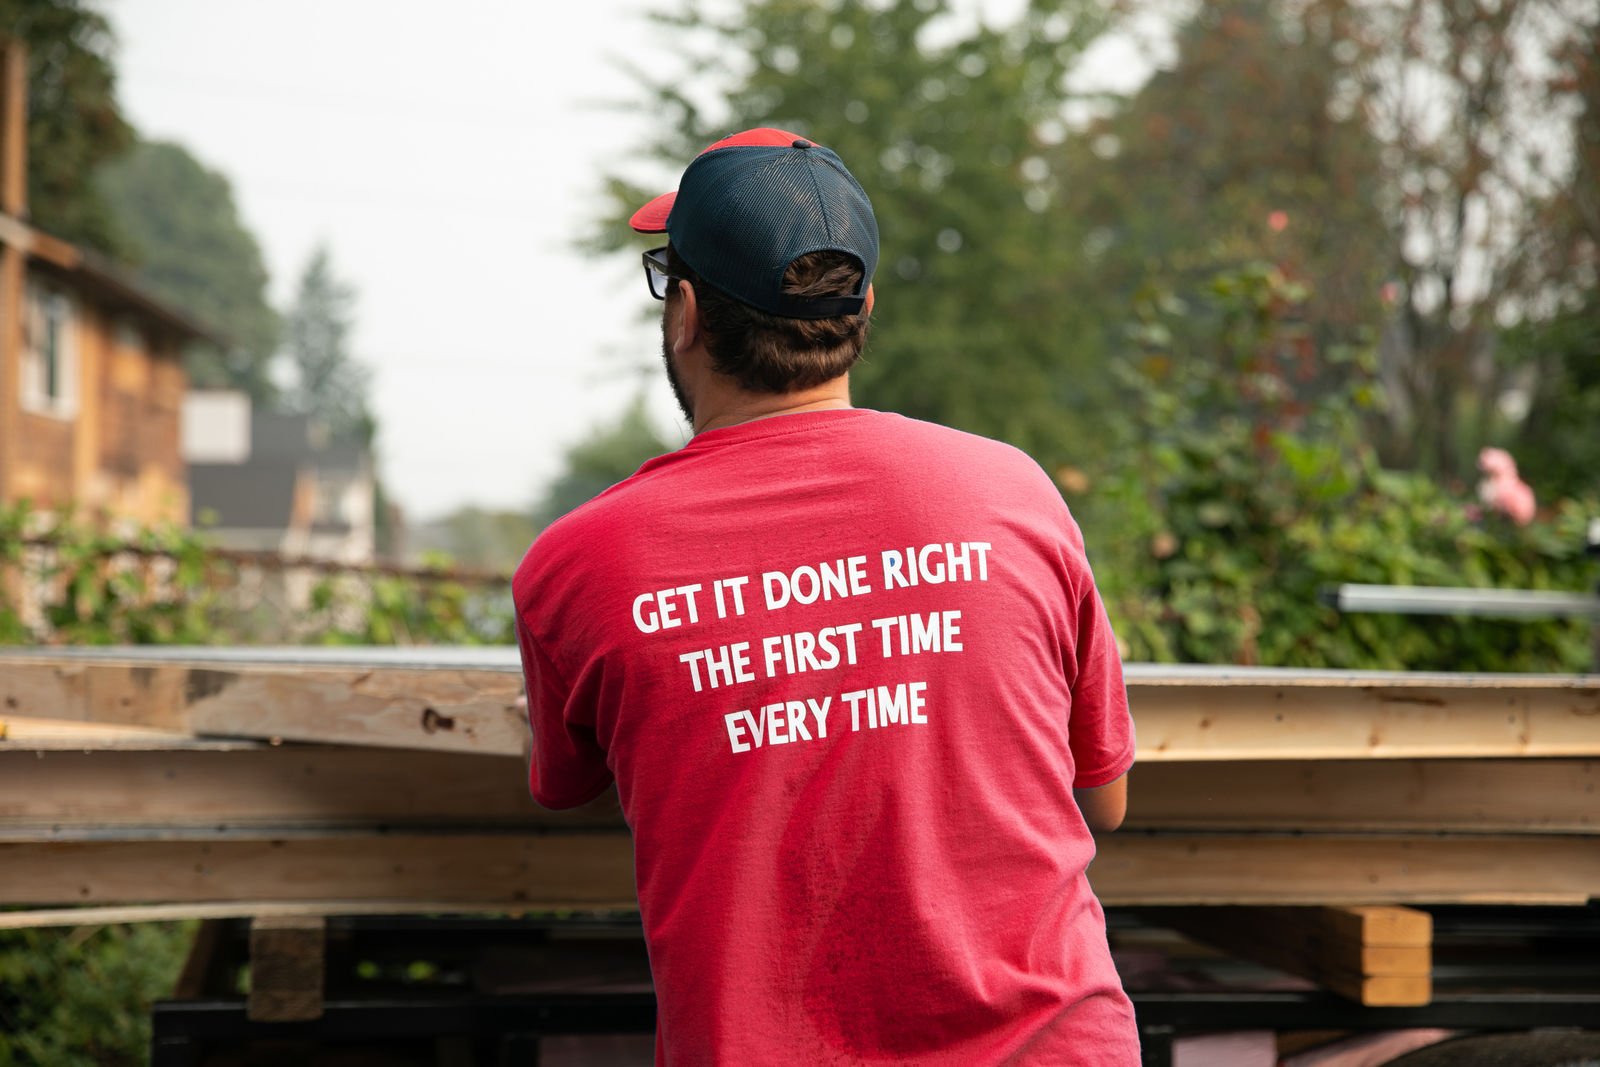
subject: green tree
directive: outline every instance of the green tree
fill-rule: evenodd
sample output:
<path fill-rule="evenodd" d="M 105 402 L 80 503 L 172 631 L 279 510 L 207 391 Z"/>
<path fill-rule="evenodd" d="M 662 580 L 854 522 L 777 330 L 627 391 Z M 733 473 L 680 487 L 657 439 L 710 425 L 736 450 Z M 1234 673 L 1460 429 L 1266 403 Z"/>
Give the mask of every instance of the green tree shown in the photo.
<path fill-rule="evenodd" d="M 353 324 L 354 289 L 335 274 L 328 249 L 319 246 L 303 272 L 294 304 L 286 315 L 284 327 L 286 350 L 295 373 L 295 383 L 286 400 L 288 410 L 310 416 L 325 425 L 334 437 L 352 439 L 371 445 L 377 426 L 369 406 L 370 374 L 349 353 L 349 334 Z"/>
<path fill-rule="evenodd" d="M 461 566 L 510 572 L 519 563 L 539 529 L 526 512 L 489 509 L 470 506 L 461 508 L 408 534 L 408 539 L 414 548 L 441 551 Z"/>
<path fill-rule="evenodd" d="M 1576 496 L 1600 492 L 1600 337 L 1600 290 L 1585 304 L 1553 320 L 1508 331 L 1501 341 L 1512 363 L 1536 368 L 1526 414 L 1506 443 L 1513 451 L 1523 478 L 1534 488 L 1541 502 L 1562 496 Z"/>
<path fill-rule="evenodd" d="M 630 476 L 646 461 L 671 449 L 654 429 L 645 410 L 643 398 L 639 396 L 614 423 L 598 428 L 587 438 L 569 448 L 564 455 L 564 469 L 534 508 L 534 520 L 541 527 Z"/>
<path fill-rule="evenodd" d="M 1333 100 L 1360 113 L 1381 145 L 1381 205 L 1390 234 L 1386 246 L 1397 300 L 1380 349 L 1388 416 L 1380 442 L 1385 461 L 1457 478 L 1469 475 L 1478 448 L 1496 432 L 1501 398 L 1530 367 L 1510 357 L 1498 340 L 1505 326 L 1548 322 L 1581 303 L 1594 284 L 1594 236 L 1558 220 L 1586 202 L 1592 223 L 1594 170 L 1583 167 L 1584 139 L 1594 135 L 1593 63 L 1600 8 L 1585 0 L 1318 0 L 1307 5 L 1308 16 L 1334 25 L 1345 61 Z"/>
<path fill-rule="evenodd" d="M 1585 292 L 1549 321 L 1513 327 L 1503 338 L 1512 372 L 1527 381 L 1527 413 L 1509 432 L 1505 443 L 1514 451 L 1524 476 L 1543 498 L 1600 491 L 1600 389 L 1600 264 L 1593 259 L 1600 251 L 1600 33 L 1572 41 L 1558 57 L 1554 77 L 1581 102 L 1573 124 L 1573 179 L 1547 202 L 1544 223 L 1554 232 L 1556 245 L 1575 253 L 1563 276 Z"/>
<path fill-rule="evenodd" d="M 872 5 L 830 0 L 760 0 L 718 16 L 696 3 L 683 16 L 657 16 L 690 63 L 684 78 L 641 78 L 663 121 L 651 154 L 677 171 L 699 150 L 730 130 L 764 124 L 794 130 L 837 150 L 873 199 L 883 241 L 873 336 L 852 381 L 857 401 L 1011 440 L 1043 458 L 1077 455 L 1094 436 L 1085 431 L 1106 391 L 1103 361 L 1090 333 L 1079 223 L 1061 208 L 1062 191 L 1050 148 L 1066 136 L 1067 77 L 1109 21 L 1105 6 L 1080 0 L 1034 0 L 1012 23 L 964 28 L 945 0 L 892 0 Z M 605 225 L 613 243 L 627 234 L 623 221 L 647 191 L 613 178 L 615 209 Z M 711 114 L 696 104 L 705 90 L 716 94 L 721 106 Z"/>
<path fill-rule="evenodd" d="M 1175 33 L 1176 59 L 1123 105 L 1085 131 L 1090 153 L 1071 142 L 1062 155 L 1070 210 L 1092 225 L 1086 250 L 1100 268 L 1093 283 L 1113 330 L 1149 277 L 1160 277 L 1173 297 L 1205 310 L 1204 282 L 1210 275 L 1260 258 L 1309 283 L 1307 356 L 1378 337 L 1385 400 L 1366 419 L 1385 463 L 1459 481 L 1470 477 L 1476 450 L 1492 439 L 1516 445 L 1516 395 L 1532 396 L 1535 415 L 1559 406 L 1579 420 L 1583 406 L 1568 403 L 1575 375 L 1561 342 L 1575 340 L 1595 277 L 1596 217 L 1596 24 L 1600 8 L 1561 0 L 1378 0 L 1226 0 L 1195 7 Z M 1160 327 L 1206 331 L 1207 322 L 1182 315 Z M 1555 424 L 1530 417 L 1520 432 L 1538 438 Z M 1557 455 L 1546 443 L 1528 442 L 1543 458 Z M 1308 364 L 1306 373 L 1331 378 L 1327 368 Z"/>
<path fill-rule="evenodd" d="M 112 32 L 106 17 L 79 0 L 0 0 L 0 35 L 20 40 L 28 47 L 28 196 L 31 221 L 51 234 L 125 260 L 130 249 L 113 216 L 91 180 L 100 165 L 128 149 L 133 132 L 123 116 L 116 95 Z"/>
<path fill-rule="evenodd" d="M 132 151 L 101 169 L 97 186 L 137 254 L 139 279 L 155 293 L 223 335 L 223 346 L 197 345 L 185 358 L 191 383 L 203 388 L 231 388 L 246 391 L 258 407 L 270 405 L 276 393 L 268 371 L 277 345 L 280 321 L 265 297 L 268 277 L 258 242 L 240 218 L 227 177 L 204 166 L 179 144 L 140 141 Z"/>
<path fill-rule="evenodd" d="M 1225 0 L 1198 6 L 1174 32 L 1175 60 L 1060 151 L 1067 209 L 1090 227 L 1083 253 L 1096 267 L 1092 291 L 1103 314 L 1109 349 L 1122 346 L 1116 330 L 1151 277 L 1162 278 L 1176 297 L 1199 308 L 1210 307 L 1206 291 L 1214 274 L 1259 261 L 1272 261 L 1288 276 L 1312 281 L 1311 295 L 1304 311 L 1309 337 L 1322 347 L 1356 342 L 1373 331 L 1386 266 L 1388 230 L 1375 202 L 1380 171 L 1376 142 L 1357 113 L 1332 107 L 1340 67 L 1332 25 L 1304 18 L 1299 9 L 1266 0 Z M 1192 317 L 1173 323 L 1181 328 L 1206 328 Z"/>

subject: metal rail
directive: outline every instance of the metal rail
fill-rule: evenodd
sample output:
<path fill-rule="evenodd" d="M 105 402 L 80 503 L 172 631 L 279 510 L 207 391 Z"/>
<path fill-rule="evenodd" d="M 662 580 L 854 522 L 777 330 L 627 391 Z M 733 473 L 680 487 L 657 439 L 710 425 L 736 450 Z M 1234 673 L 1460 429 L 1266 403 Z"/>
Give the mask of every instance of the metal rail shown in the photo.
<path fill-rule="evenodd" d="M 580 965 L 564 988 L 561 956 L 545 956 L 543 973 L 527 975 L 548 990 L 496 994 L 474 988 L 401 990 L 385 986 L 363 997 L 338 976 L 351 960 L 438 959 L 444 969 L 470 975 L 475 952 L 484 946 L 566 945 L 580 961 L 589 947 L 611 946 L 610 960 L 625 958 L 631 945 L 644 967 L 636 918 L 611 915 L 596 921 L 347 917 L 329 921 L 329 997 L 318 1020 L 274 1023 L 251 1021 L 243 998 L 203 987 L 197 999 L 159 1002 L 153 1010 L 152 1067 L 196 1067 L 210 1051 L 236 1049 L 253 1041 L 307 1041 L 355 1045 L 449 1039 L 471 1042 L 481 1063 L 537 1065 L 540 1038 L 547 1035 L 649 1034 L 655 1029 L 655 997 L 624 966 L 607 972 L 614 977 L 597 985 L 593 963 Z M 1436 950 L 1483 944 L 1499 946 L 1485 965 L 1480 954 L 1466 956 L 1450 978 L 1437 972 L 1433 1003 L 1414 1007 L 1368 1007 L 1323 991 L 1265 991 L 1235 980 L 1202 992 L 1141 986 L 1128 989 L 1140 1024 L 1144 1067 L 1171 1067 L 1175 1039 L 1186 1034 L 1256 1029 L 1376 1031 L 1417 1027 L 1488 1031 L 1595 1027 L 1600 1020 L 1600 975 L 1573 969 L 1600 944 L 1600 913 L 1594 908 L 1497 909 L 1459 906 L 1441 910 Z M 221 940 L 222 973 L 233 973 L 245 928 L 232 922 Z M 1117 931 L 1145 925 L 1137 913 L 1116 909 L 1107 913 Z M 1527 965 L 1510 979 L 1506 964 Z M 1537 965 L 1554 963 L 1546 975 Z M 1151 984 L 1172 984 L 1158 976 Z"/>
<path fill-rule="evenodd" d="M 1328 605 L 1342 612 L 1461 616 L 1510 619 L 1589 617 L 1600 619 L 1600 595 L 1565 592 L 1362 584 L 1342 584 L 1324 591 L 1321 598 Z"/>
<path fill-rule="evenodd" d="M 548 1035 L 654 1033 L 656 1002 L 651 992 L 592 992 L 490 997 L 432 997 L 327 1002 L 320 1020 L 283 1023 L 252 1022 L 242 999 L 157 1003 L 153 1008 L 151 1067 L 195 1067 L 204 1062 L 207 1044 L 237 1045 L 251 1040 L 366 1044 L 457 1037 L 492 1045 L 498 1063 L 537 1063 L 538 1038 Z M 1600 993 L 1503 992 L 1445 995 L 1422 1007 L 1368 1008 L 1324 992 L 1164 992 L 1131 994 L 1140 1027 L 1144 1067 L 1171 1067 L 1175 1039 L 1184 1032 L 1253 1029 L 1375 1031 L 1427 1027 L 1481 1031 L 1593 1026 L 1600 1013 Z"/>
<path fill-rule="evenodd" d="M 0 649 L 0 667 L 8 661 L 72 664 L 122 664 L 223 669 L 258 667 L 377 668 L 518 673 L 522 667 L 515 646 L 74 646 L 20 646 Z M 1124 664 L 1124 676 L 1130 684 L 1153 686 L 1269 687 L 1319 683 L 1353 687 L 1440 687 L 1444 688 L 1525 687 L 1594 688 L 1595 680 L 1569 674 L 1441 672 L 1262 667 L 1209 664 L 1130 663 Z"/>

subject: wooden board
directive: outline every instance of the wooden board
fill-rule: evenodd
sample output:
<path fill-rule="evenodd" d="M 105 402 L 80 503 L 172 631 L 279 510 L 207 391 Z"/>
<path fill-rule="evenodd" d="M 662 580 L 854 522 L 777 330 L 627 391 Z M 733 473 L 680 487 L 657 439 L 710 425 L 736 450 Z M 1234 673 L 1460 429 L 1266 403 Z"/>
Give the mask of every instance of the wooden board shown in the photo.
<path fill-rule="evenodd" d="M 1416 940 L 1423 931 L 1431 930 L 1431 916 L 1410 908 L 1253 908 L 1225 907 L 1157 910 L 1146 917 L 1238 957 L 1304 977 L 1369 1006 L 1425 1005 L 1431 995 L 1432 944 Z M 1410 944 L 1371 943 L 1364 939 L 1367 933 L 1383 936 L 1404 936 Z"/>
<path fill-rule="evenodd" d="M 515 755 L 523 750 L 528 730 L 516 701 L 521 689 L 515 650 L 353 649 L 324 654 L 311 650 L 38 650 L 0 655 L 0 713 L 134 724 L 215 735 Z M 1461 758 L 1485 756 L 1600 757 L 1600 676 L 1453 675 L 1132 666 L 1127 676 L 1143 761 Z"/>
<path fill-rule="evenodd" d="M 1285 953 L 1313 955 L 1326 969 L 1359 973 L 1427 974 L 1431 965 L 1431 937 L 1408 930 L 1395 934 L 1405 938 L 1404 943 L 1372 942 L 1340 932 L 1324 913 L 1389 912 L 1405 914 L 1419 931 L 1431 929 L 1431 915 L 1416 908 L 1393 906 L 1354 908 L 1318 907 L 1225 907 L 1145 909 L 1139 914 L 1149 920 L 1183 932 L 1188 937 L 1220 945 L 1227 939 L 1280 945 Z"/>
<path fill-rule="evenodd" d="M 315 901 L 247 900 L 0 910 L 0 930 L 57 927 L 80 927 L 145 922 L 203 921 L 190 957 L 196 962 L 187 980 L 197 989 L 200 978 L 193 973 L 205 967 L 204 953 L 210 950 L 199 943 L 202 936 L 214 936 L 214 924 L 226 919 L 253 918 L 268 915 L 360 916 L 360 915 L 435 915 L 448 913 L 518 915 L 528 910 L 525 906 L 513 907 L 497 901 L 382 900 L 314 900 Z M 213 935 L 206 935 L 207 927 L 213 928 Z M 186 995 L 180 991 L 174 994 L 181 999 Z"/>
<path fill-rule="evenodd" d="M 620 818 L 602 808 L 556 814 L 541 809 L 528 795 L 526 764 L 519 758 L 400 750 L 283 745 L 257 747 L 242 751 L 6 751 L 0 745 L 0 839 L 14 836 L 23 826 L 86 827 L 104 830 L 135 826 L 179 832 L 191 828 L 295 827 L 336 824 L 370 829 L 409 823 L 472 822 L 570 826 L 600 820 L 620 827 Z"/>
<path fill-rule="evenodd" d="M 634 906 L 631 839 L 617 833 L 535 835 L 399 835 L 377 838 L 288 839 L 208 842 L 124 842 L 0 844 L 0 903 L 42 904 L 270 900 L 366 899 L 493 902 L 517 908 L 599 907 Z"/>
<path fill-rule="evenodd" d="M 0 843 L 0 903 L 40 905 L 249 900 L 413 900 L 500 903 L 511 909 L 628 906 L 633 900 L 631 841 L 621 832 L 579 831 L 542 834 L 467 834 L 181 842 Z M 1370 836 L 1117 833 L 1104 840 L 1089 877 L 1104 903 L 1122 905 L 1259 904 L 1526 903 L 1579 904 L 1600 895 L 1600 852 L 1591 836 L 1506 836 L 1378 835 Z"/>
<path fill-rule="evenodd" d="M 1426 1005 L 1431 1001 L 1432 984 L 1430 975 L 1357 975 L 1329 975 L 1323 979 L 1323 984 L 1334 991 L 1363 1005 L 1377 1007 L 1397 1007 Z"/>
<path fill-rule="evenodd" d="M 1260 760 L 1138 763 L 1130 773 L 1127 829 L 1358 831 L 1391 830 L 1600 833 L 1600 759 Z"/>
<path fill-rule="evenodd" d="M 1409 948 L 1432 946 L 1433 922 L 1430 913 L 1415 908 L 1390 906 L 1297 908 L 1254 907 L 1246 909 L 1206 909 L 1212 915 L 1243 914 L 1247 921 L 1295 931 L 1320 940 L 1340 940 L 1366 946 Z"/>
<path fill-rule="evenodd" d="M 1581 904 L 1600 896 L 1600 851 L 1592 837 L 1560 835 L 1324 835 L 1121 832 L 1103 838 L 1088 877 L 1103 902 L 1122 905 L 1301 904 L 1351 905 L 1453 903 L 1508 904 Z"/>
<path fill-rule="evenodd" d="M 0 840 L 65 840 L 142 827 L 144 835 L 276 834 L 338 828 L 352 831 L 424 825 L 622 826 L 614 797 L 576 812 L 550 813 L 536 806 L 527 795 L 526 766 L 521 758 L 405 750 L 201 741 L 135 728 L 69 723 L 61 734 L 0 742 Z M 1128 829 L 1352 831 L 1430 830 L 1472 832 L 1600 833 L 1600 760 L 1514 760 L 1258 761 L 1137 764 L 1130 777 Z"/>
<path fill-rule="evenodd" d="M 1130 691 L 1142 761 L 1452 758 L 1530 756 L 1547 757 L 1600 755 L 1600 682 L 1590 688 L 1554 684 L 1544 688 L 1486 680 L 1474 688 L 1425 684 L 1348 685 L 1314 683 L 1242 687 L 1162 685 Z"/>
<path fill-rule="evenodd" d="M 253 917 L 250 928 L 250 986 L 246 1016 L 253 1022 L 289 1022 L 316 1019 L 322 1016 L 325 981 L 326 923 L 322 916 L 267 916 Z"/>
<path fill-rule="evenodd" d="M 197 738 L 192 734 L 143 726 L 14 716 L 0 716 L 0 759 L 15 758 L 16 754 L 59 751 L 80 752 L 126 751 L 167 752 L 184 750 L 231 751 L 264 748 L 264 743 L 249 740 Z"/>
<path fill-rule="evenodd" d="M 292 740 L 512 755 L 523 752 L 529 733 L 519 704 L 521 677 L 503 671 L 406 669 L 398 667 L 254 666 L 192 666 L 155 660 L 125 663 L 72 656 L 0 656 L 0 714 L 141 726 L 195 734 L 273 740 Z"/>

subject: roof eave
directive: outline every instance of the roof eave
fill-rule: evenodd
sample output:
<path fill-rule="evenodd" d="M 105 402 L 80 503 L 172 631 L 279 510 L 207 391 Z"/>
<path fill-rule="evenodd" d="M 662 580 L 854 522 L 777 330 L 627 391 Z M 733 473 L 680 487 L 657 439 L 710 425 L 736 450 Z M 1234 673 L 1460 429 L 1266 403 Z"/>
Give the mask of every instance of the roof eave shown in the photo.
<path fill-rule="evenodd" d="M 110 303 L 139 315 L 178 337 L 180 342 L 199 340 L 226 347 L 227 339 L 221 334 L 153 296 L 127 278 L 126 273 L 104 257 L 52 236 L 13 216 L 0 212 L 0 243 L 17 248 L 27 257 L 72 279 Z"/>

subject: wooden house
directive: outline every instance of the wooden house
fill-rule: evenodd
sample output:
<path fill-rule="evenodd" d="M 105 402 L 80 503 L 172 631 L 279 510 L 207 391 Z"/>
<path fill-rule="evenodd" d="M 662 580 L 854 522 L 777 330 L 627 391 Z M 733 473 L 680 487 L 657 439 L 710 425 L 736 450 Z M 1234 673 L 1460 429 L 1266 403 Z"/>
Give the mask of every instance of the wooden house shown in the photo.
<path fill-rule="evenodd" d="M 187 381 L 180 356 L 186 343 L 209 336 L 204 329 L 127 281 L 115 267 L 85 250 L 46 234 L 28 222 L 26 195 L 26 57 L 22 47 L 0 40 L 0 507 L 25 500 L 51 510 L 74 506 L 82 511 L 144 523 L 188 521 L 189 493 L 180 440 L 181 409 Z"/>

